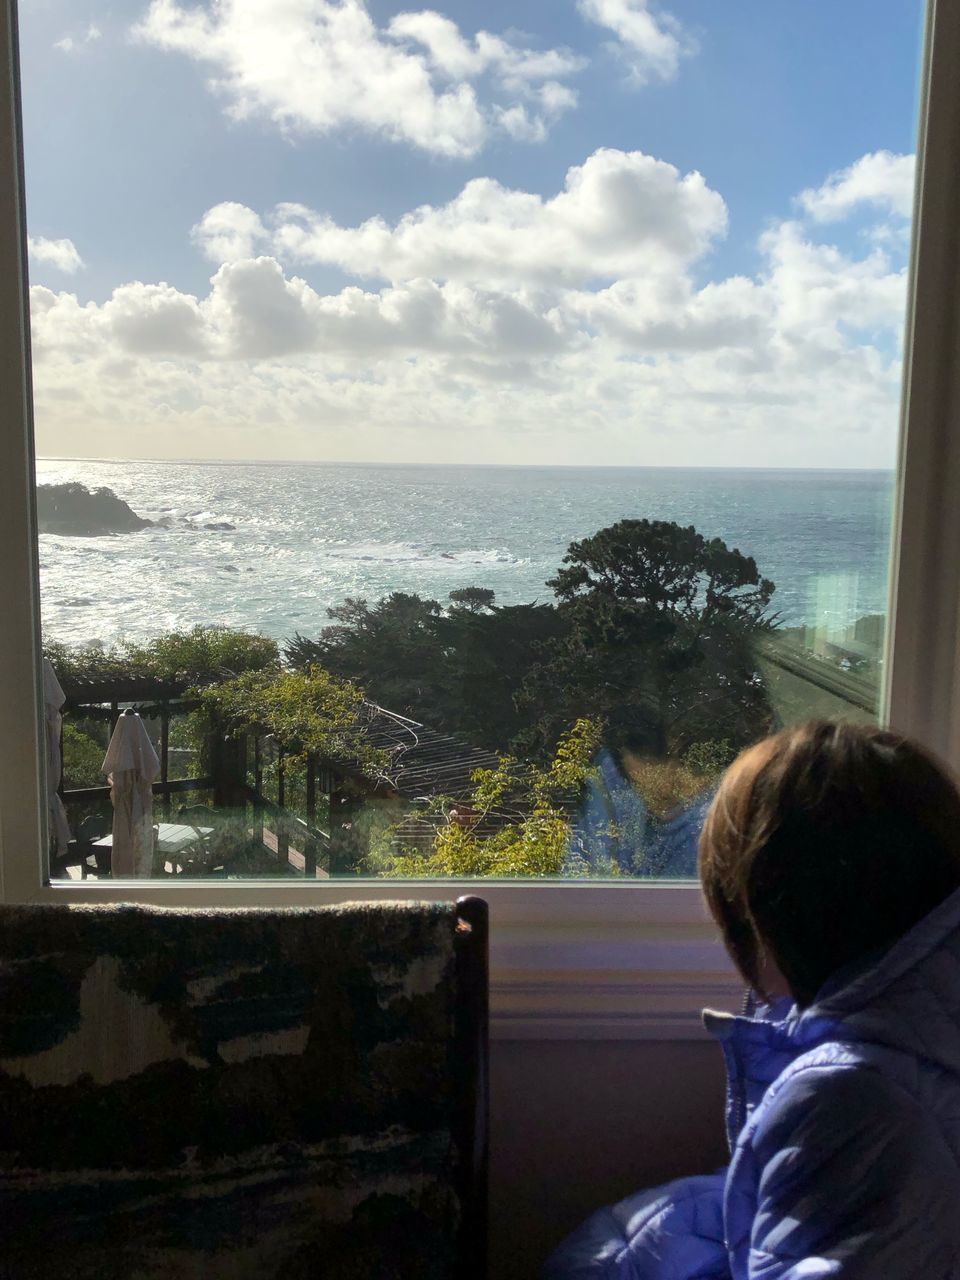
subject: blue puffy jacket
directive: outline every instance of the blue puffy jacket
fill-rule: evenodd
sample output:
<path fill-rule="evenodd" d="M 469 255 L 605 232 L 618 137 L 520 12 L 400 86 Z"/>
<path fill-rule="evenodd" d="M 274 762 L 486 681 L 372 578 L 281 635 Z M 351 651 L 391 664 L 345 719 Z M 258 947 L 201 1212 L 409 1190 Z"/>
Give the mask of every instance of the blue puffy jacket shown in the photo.
<path fill-rule="evenodd" d="M 854 1280 L 960 1280 L 960 895 L 957 891 L 879 958 L 835 976 L 802 1013 L 787 1001 L 747 1017 L 707 1012 L 704 1023 L 722 1045 L 728 1073 L 727 1131 L 733 1156 L 727 1171 L 684 1180 L 630 1198 L 593 1216 L 558 1249 L 545 1268 L 544 1280 Z"/>

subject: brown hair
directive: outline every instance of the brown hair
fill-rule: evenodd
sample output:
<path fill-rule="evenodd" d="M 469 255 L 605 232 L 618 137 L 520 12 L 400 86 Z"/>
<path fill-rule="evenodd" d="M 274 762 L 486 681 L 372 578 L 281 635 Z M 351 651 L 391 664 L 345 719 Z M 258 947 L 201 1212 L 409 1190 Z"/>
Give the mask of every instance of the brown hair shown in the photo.
<path fill-rule="evenodd" d="M 773 959 L 800 1007 L 810 1004 L 825 981 L 843 966 L 891 944 L 960 885 L 960 793 L 946 770 L 919 745 L 892 731 L 852 724 L 815 721 L 780 732 L 743 752 L 726 773 L 708 812 L 699 847 L 699 870 L 705 897 L 731 956 L 745 979 L 761 993 L 764 962 Z"/>

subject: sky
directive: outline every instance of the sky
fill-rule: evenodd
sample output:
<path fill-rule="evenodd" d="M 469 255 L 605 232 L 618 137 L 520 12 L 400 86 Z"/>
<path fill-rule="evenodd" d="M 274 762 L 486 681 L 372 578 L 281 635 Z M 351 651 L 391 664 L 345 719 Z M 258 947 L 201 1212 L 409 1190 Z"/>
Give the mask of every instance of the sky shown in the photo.
<path fill-rule="evenodd" d="M 921 0 L 734 0 L 487 0 L 420 8 L 376 0 L 20 0 L 21 46 L 37 451 L 49 456 L 547 464 L 890 467 L 895 460 L 923 10 Z"/>

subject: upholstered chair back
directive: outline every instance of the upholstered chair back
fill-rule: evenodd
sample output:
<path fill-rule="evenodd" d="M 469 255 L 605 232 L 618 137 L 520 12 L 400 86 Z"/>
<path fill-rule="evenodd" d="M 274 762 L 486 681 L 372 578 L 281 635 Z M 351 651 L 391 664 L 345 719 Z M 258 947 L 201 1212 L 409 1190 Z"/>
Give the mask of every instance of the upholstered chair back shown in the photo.
<path fill-rule="evenodd" d="M 273 910 L 164 908 L 125 905 L 0 907 L 0 1275 L 6 1280 L 420 1280 L 481 1275 L 483 1269 L 486 949 L 485 905 L 472 899 L 456 904 L 384 903 Z"/>

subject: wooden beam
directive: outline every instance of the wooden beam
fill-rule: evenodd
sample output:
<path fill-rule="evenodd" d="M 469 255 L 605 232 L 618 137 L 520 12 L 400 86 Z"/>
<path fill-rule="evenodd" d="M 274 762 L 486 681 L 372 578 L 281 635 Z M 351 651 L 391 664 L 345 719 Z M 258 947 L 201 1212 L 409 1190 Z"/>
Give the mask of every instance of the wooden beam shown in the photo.
<path fill-rule="evenodd" d="M 281 865 L 285 867 L 289 860 L 289 838 L 286 826 L 284 810 L 286 794 L 284 758 L 284 754 L 281 748 L 278 755 L 278 772 L 277 805 L 281 812 L 278 824 L 277 837 L 278 855 Z"/>
<path fill-rule="evenodd" d="M 317 758 L 312 754 L 308 754 L 306 761 L 306 809 L 308 825 L 313 828 L 316 824 L 316 786 Z M 317 870 L 317 845 L 311 834 L 305 842 L 304 851 L 304 874 L 305 878 L 315 879 Z"/>
<path fill-rule="evenodd" d="M 167 781 L 167 789 L 172 793 L 176 793 L 194 790 L 210 790 L 213 786 L 214 779 L 210 775 L 197 777 Z M 78 802 L 103 797 L 109 797 L 110 787 L 105 785 L 71 789 L 63 791 L 63 798 L 65 802 Z M 153 792 L 154 796 L 163 794 L 163 784 L 159 781 L 153 784 Z"/>
<path fill-rule="evenodd" d="M 162 812 L 164 817 L 169 820 L 171 806 L 170 802 L 171 798 L 168 775 L 169 759 L 169 737 L 170 717 L 169 706 L 168 702 L 162 702 L 161 707 L 160 719 L 161 723 L 160 742 L 160 765 L 161 769 L 160 778 L 162 785 Z"/>

